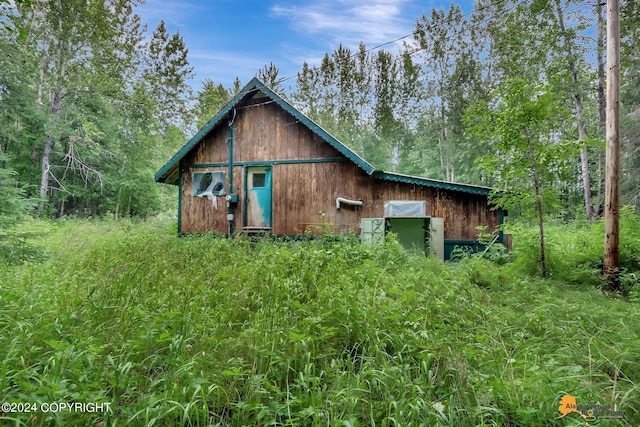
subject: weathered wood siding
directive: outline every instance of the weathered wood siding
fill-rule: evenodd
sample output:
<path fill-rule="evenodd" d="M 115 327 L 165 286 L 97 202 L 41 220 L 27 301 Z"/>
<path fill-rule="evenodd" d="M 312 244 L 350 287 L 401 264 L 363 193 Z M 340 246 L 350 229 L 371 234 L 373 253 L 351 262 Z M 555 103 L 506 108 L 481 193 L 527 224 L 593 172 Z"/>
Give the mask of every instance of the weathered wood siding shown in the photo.
<path fill-rule="evenodd" d="M 326 158 L 340 156 L 337 151 L 310 130 L 300 123 L 291 115 L 274 103 L 250 106 L 238 111 L 235 121 L 235 146 L 239 148 L 234 151 L 234 161 L 259 161 Z"/>
<path fill-rule="evenodd" d="M 485 196 L 431 188 L 408 183 L 397 183 L 375 179 L 366 174 L 354 164 L 349 162 L 284 165 L 276 165 L 273 170 L 274 232 L 278 234 L 303 234 L 308 227 L 317 230 L 330 226 L 335 231 L 343 231 L 352 230 L 359 235 L 360 219 L 382 217 L 384 213 L 384 201 L 393 200 L 426 200 L 427 216 L 444 217 L 445 229 L 445 239 L 477 239 L 479 231 L 475 227 L 485 225 L 492 231 L 497 227 L 499 220 L 498 212 L 489 210 Z M 336 209 L 336 197 L 365 201 L 362 207 L 343 205 L 340 210 Z"/>
<path fill-rule="evenodd" d="M 193 195 L 193 187 L 192 180 L 193 172 L 221 171 L 225 172 L 225 192 L 228 181 L 228 168 L 224 167 L 207 167 L 205 168 L 187 168 L 182 171 L 181 220 L 180 231 L 184 233 L 196 233 L 207 232 L 226 233 L 228 228 L 227 219 L 227 203 L 224 196 L 216 196 L 216 205 L 206 197 L 197 197 Z M 234 167 L 234 186 L 241 186 L 243 176 L 241 167 Z"/>
<path fill-rule="evenodd" d="M 233 123 L 234 129 L 234 162 L 309 159 L 329 158 L 341 156 L 336 150 L 310 130 L 300 123 L 291 115 L 274 103 L 251 106 L 238 109 Z M 224 126 L 213 130 L 198 147 L 183 159 L 184 164 L 204 164 L 228 162 L 228 128 Z"/>
<path fill-rule="evenodd" d="M 498 212 L 490 210 L 485 196 L 376 179 L 368 175 L 318 136 L 273 102 L 261 103 L 256 99 L 256 105 L 247 105 L 237 109 L 234 121 L 234 163 L 276 161 L 272 166 L 272 233 L 280 235 L 301 235 L 308 229 L 316 233 L 324 226 L 330 226 L 335 231 L 352 231 L 359 234 L 360 218 L 383 216 L 383 202 L 389 200 L 426 200 L 427 215 L 444 218 L 445 239 L 476 239 L 478 235 L 477 226 L 486 225 L 492 232 L 498 224 Z M 212 131 L 199 146 L 182 160 L 181 232 L 227 232 L 227 207 L 224 197 L 218 197 L 216 208 L 208 198 L 193 197 L 192 172 L 223 171 L 228 175 L 228 167 L 219 164 L 228 162 L 228 126 L 220 126 Z M 234 190 L 241 198 L 236 206 L 234 228 L 237 232 L 244 224 L 244 165 L 235 165 L 233 178 Z M 365 201 L 363 207 L 345 206 L 336 210 L 336 197 Z M 324 158 L 325 162 L 311 163 L 277 164 L 277 161 L 309 161 Z M 342 162 L 326 161 L 341 158 Z"/>
<path fill-rule="evenodd" d="M 273 103 L 256 104 L 237 109 L 234 121 L 234 162 L 247 162 L 281 160 L 299 160 L 333 158 L 342 157 L 342 155 L 305 126 L 301 124 L 291 115 Z M 228 184 L 228 166 L 200 166 L 228 162 L 228 146 L 229 130 L 226 125 L 216 128 L 206 136 L 201 144 L 182 160 L 181 233 L 213 232 L 227 233 L 227 209 L 224 197 L 217 197 L 217 208 L 207 198 L 193 197 L 192 172 L 225 171 L 226 177 L 225 192 Z M 234 213 L 236 231 L 244 226 L 244 166 L 235 166 L 233 180 L 234 192 L 240 195 L 240 201 L 236 206 Z M 272 232 L 280 234 L 294 234 L 293 232 L 279 231 L 277 215 L 279 200 L 273 199 L 274 226 Z M 274 174 L 274 189 L 276 184 Z"/>

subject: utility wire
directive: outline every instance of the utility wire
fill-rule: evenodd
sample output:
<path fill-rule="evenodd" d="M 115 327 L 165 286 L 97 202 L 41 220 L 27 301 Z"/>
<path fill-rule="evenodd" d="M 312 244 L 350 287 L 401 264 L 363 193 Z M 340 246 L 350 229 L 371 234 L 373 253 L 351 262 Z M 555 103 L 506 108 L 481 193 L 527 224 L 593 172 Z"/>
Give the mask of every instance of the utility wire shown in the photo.
<path fill-rule="evenodd" d="M 472 24 L 464 30 L 471 30 L 496 18 L 500 14 L 496 14 L 476 23 Z M 509 12 L 514 9 L 521 5 L 530 0 L 520 0 L 519 2 L 507 8 L 500 12 L 501 13 Z M 497 5 L 507 0 L 500 0 L 500 1 L 484 7 L 477 9 L 477 11 L 484 10 L 492 6 Z M 410 56 L 422 50 L 428 49 L 426 47 L 420 47 L 408 53 Z M 458 31 L 446 37 L 446 41 L 453 37 L 459 35 L 462 31 Z M 467 14 L 462 17 L 468 16 L 470 14 Z"/>
<path fill-rule="evenodd" d="M 359 51 L 351 55 L 348 59 L 351 59 L 364 53 L 368 53 L 383 47 L 414 36 L 415 32 L 410 33 L 397 38 L 374 46 L 363 51 Z M 483 20 L 465 28 L 465 30 L 473 29 L 480 25 L 484 24 L 497 17 L 503 13 L 511 11 L 529 0 L 522 0 L 517 3 Z M 499 0 L 462 15 L 461 18 L 466 18 L 477 12 L 485 10 L 501 4 L 509 0 Z M 299 72 L 294 75 L 288 76 L 277 80 L 278 84 L 294 78 L 298 78 Z M 423 47 L 419 47 L 411 51 L 405 52 L 411 56 L 423 50 L 427 50 L 427 46 Z M 462 32 L 458 31 L 446 37 L 447 40 L 458 35 Z M 312 70 L 319 70 L 321 66 L 314 66 L 309 68 Z M 394 59 L 394 62 L 402 58 L 402 57 Z"/>

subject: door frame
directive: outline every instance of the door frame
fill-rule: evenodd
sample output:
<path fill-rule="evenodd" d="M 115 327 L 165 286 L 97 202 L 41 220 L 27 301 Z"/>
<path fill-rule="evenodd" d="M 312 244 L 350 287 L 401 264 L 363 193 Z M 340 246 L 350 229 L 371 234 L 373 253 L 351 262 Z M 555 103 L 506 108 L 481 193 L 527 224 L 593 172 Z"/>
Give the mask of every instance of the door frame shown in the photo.
<path fill-rule="evenodd" d="M 244 193 L 245 195 L 243 203 L 243 228 L 259 228 L 272 229 L 273 225 L 273 187 L 272 183 L 273 177 L 273 165 L 262 165 L 258 166 L 244 166 Z M 268 183 L 267 187 L 270 193 L 269 200 L 269 220 L 270 224 L 267 226 L 252 226 L 248 225 L 248 217 L 249 219 L 248 211 L 249 193 L 251 189 L 249 186 L 249 177 L 251 171 L 264 171 L 268 174 L 265 178 L 265 183 Z"/>

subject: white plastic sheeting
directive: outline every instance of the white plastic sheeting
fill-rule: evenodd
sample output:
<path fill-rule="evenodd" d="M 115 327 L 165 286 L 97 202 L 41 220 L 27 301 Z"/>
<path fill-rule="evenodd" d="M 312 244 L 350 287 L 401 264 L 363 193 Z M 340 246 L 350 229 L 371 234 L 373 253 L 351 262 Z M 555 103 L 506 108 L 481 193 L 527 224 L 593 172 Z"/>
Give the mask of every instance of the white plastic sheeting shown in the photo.
<path fill-rule="evenodd" d="M 426 217 L 426 201 L 394 200 L 396 201 L 384 201 L 384 217 Z"/>
<path fill-rule="evenodd" d="M 217 196 L 224 196 L 225 176 L 224 172 L 218 171 L 216 172 L 193 173 L 193 181 L 194 195 L 198 197 L 206 197 L 211 201 L 214 208 L 217 209 Z"/>

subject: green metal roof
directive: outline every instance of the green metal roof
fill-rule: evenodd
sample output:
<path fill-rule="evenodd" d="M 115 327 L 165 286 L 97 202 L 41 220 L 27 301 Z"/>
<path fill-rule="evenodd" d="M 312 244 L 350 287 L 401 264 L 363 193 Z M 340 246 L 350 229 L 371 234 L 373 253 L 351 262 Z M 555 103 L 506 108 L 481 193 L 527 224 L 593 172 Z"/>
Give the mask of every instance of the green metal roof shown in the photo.
<path fill-rule="evenodd" d="M 427 178 L 377 170 L 370 174 L 375 178 L 392 181 L 426 186 L 430 187 L 483 195 L 488 195 L 494 188 L 467 184 L 455 183 Z"/>
<path fill-rule="evenodd" d="M 155 181 L 173 184 L 178 184 L 180 161 L 203 140 L 206 135 L 223 121 L 229 114 L 245 97 L 252 96 L 258 91 L 264 94 L 293 116 L 300 122 L 363 170 L 367 174 L 379 179 L 413 184 L 483 195 L 489 194 L 492 188 L 472 185 L 453 183 L 425 178 L 394 173 L 378 170 L 361 157 L 347 147 L 316 123 L 295 108 L 289 103 L 256 78 L 254 78 L 232 99 L 202 128 L 155 174 Z"/>

